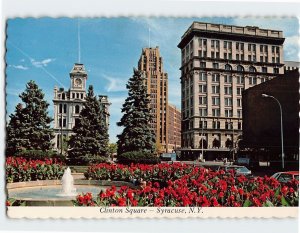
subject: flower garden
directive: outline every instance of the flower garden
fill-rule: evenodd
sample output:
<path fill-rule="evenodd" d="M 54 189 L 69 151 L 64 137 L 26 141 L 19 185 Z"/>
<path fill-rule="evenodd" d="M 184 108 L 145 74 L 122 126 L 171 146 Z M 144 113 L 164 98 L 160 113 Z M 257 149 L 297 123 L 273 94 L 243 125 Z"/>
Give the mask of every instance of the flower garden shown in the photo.
<path fill-rule="evenodd" d="M 5 166 L 6 168 L 6 183 L 19 182 L 29 181 L 42 180 L 51 180 L 60 179 L 63 175 L 65 167 L 62 163 L 55 159 L 35 160 L 27 159 L 19 157 L 7 157 Z"/>
<path fill-rule="evenodd" d="M 120 165 L 99 164 L 89 167 L 85 175 L 86 179 L 101 180 L 120 180 L 127 181 L 142 180 L 146 182 L 138 188 L 134 189 L 123 186 L 119 189 L 112 187 L 105 191 L 101 191 L 98 196 L 94 197 L 89 193 L 78 195 L 74 205 L 81 206 L 157 206 L 175 207 L 179 206 L 226 207 L 247 207 L 252 206 L 256 207 L 283 206 L 298 206 L 299 191 L 298 190 L 298 180 L 293 180 L 286 184 L 281 184 L 275 179 L 268 177 L 247 178 L 243 176 L 236 176 L 234 171 L 227 173 L 223 170 L 217 171 L 208 170 L 204 168 L 177 163 L 173 164 L 143 165 L 139 164 L 130 166 Z"/>
<path fill-rule="evenodd" d="M 122 186 L 119 188 L 112 186 L 94 197 L 91 193 L 83 193 L 77 196 L 74 202 L 74 206 L 139 206 L 156 207 L 160 206 L 169 207 L 199 206 L 206 207 L 245 207 L 298 206 L 299 192 L 299 184 L 297 179 L 283 185 L 273 178 L 265 177 L 248 178 L 243 176 L 236 176 L 235 171 L 226 172 L 222 170 L 214 171 L 200 167 L 178 163 L 170 164 L 165 163 L 153 165 L 133 164 L 129 165 L 100 163 L 100 164 L 90 166 L 84 175 L 87 180 L 125 181 L 140 184 L 133 188 Z M 66 167 L 62 163 L 54 159 L 37 160 L 33 160 L 21 158 L 8 157 L 6 160 L 6 183 L 40 180 L 60 180 Z"/>

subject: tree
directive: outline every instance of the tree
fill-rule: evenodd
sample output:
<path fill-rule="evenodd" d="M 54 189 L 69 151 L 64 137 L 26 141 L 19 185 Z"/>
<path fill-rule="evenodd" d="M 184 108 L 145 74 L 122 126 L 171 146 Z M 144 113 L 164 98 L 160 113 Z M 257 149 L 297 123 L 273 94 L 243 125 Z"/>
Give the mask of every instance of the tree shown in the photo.
<path fill-rule="evenodd" d="M 154 133 L 151 128 L 150 123 L 151 117 L 149 107 L 150 101 L 145 84 L 145 78 L 141 71 L 134 69 L 134 74 L 129 80 L 126 86 L 128 90 L 128 96 L 125 101 L 123 105 L 122 111 L 123 115 L 120 121 L 116 125 L 124 127 L 123 132 L 118 136 L 117 146 L 118 144 L 118 153 L 119 155 L 126 152 L 141 151 L 149 153 L 153 153 L 155 150 L 155 137 Z"/>
<path fill-rule="evenodd" d="M 108 127 L 105 120 L 106 115 L 105 110 L 101 105 L 100 100 L 94 95 L 93 86 L 89 86 L 87 96 L 84 103 L 78 119 L 78 123 L 74 126 L 73 130 L 74 134 L 70 136 L 69 145 L 70 149 L 68 153 L 70 162 L 76 164 L 83 163 L 84 161 L 95 160 L 95 157 L 104 156 L 106 157 L 108 154 L 108 146 L 109 140 L 108 131 Z"/>
<path fill-rule="evenodd" d="M 19 95 L 24 104 L 24 106 L 20 103 L 16 106 L 15 113 L 10 115 L 10 120 L 7 126 L 7 154 L 13 154 L 24 149 L 27 150 L 40 150 L 47 151 L 52 149 L 52 145 L 51 141 L 54 137 L 53 130 L 49 127 L 52 120 L 48 115 L 48 111 L 47 110 L 49 105 L 44 99 L 44 94 L 42 91 L 34 81 L 29 81 L 26 85 L 25 91 Z"/>
<path fill-rule="evenodd" d="M 110 142 L 109 147 L 108 151 L 109 149 L 109 154 L 111 157 L 111 159 L 116 152 L 117 154 L 117 144 L 115 143 L 111 143 Z"/>

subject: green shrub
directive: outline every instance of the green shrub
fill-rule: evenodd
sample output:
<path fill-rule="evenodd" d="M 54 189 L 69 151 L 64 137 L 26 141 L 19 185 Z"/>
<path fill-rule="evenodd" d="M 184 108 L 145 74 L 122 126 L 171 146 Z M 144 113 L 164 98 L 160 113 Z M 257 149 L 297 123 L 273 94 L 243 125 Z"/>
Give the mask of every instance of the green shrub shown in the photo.
<path fill-rule="evenodd" d="M 37 159 L 42 160 L 44 159 L 55 158 L 61 161 L 64 161 L 65 157 L 57 152 L 56 151 L 48 150 L 50 151 L 34 150 L 21 150 L 23 151 L 16 152 L 14 155 L 14 157 L 20 157 L 28 159 Z"/>
<path fill-rule="evenodd" d="M 76 165 L 76 166 L 80 165 L 80 166 L 96 164 L 101 163 L 107 163 L 109 159 L 103 156 L 97 155 L 86 154 L 84 155 L 79 157 L 75 159 L 73 159 L 67 160 L 67 164 L 70 165 Z"/>
<path fill-rule="evenodd" d="M 137 163 L 146 164 L 156 164 L 160 163 L 160 159 L 157 156 L 150 153 L 145 152 L 141 151 L 134 151 L 130 152 L 127 152 L 117 156 L 118 163 L 125 164 Z"/>

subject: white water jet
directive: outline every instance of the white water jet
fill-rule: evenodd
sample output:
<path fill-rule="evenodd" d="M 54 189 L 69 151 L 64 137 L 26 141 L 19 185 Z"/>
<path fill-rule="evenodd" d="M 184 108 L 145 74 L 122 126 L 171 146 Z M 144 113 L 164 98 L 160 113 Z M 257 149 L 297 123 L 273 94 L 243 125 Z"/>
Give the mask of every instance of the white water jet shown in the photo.
<path fill-rule="evenodd" d="M 77 196 L 76 189 L 74 186 L 74 179 L 72 175 L 71 174 L 71 169 L 68 167 L 64 172 L 61 182 L 62 184 L 62 192 L 56 195 L 61 196 Z"/>

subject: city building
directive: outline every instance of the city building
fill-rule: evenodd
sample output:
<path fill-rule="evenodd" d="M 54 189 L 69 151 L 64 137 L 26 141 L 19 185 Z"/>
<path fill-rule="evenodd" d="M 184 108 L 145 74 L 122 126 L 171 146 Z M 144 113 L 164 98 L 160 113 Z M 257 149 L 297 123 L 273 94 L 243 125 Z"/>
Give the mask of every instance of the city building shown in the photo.
<path fill-rule="evenodd" d="M 169 118 L 168 125 L 169 123 L 168 132 L 168 143 L 169 141 L 168 148 L 168 152 L 176 151 L 175 150 L 176 148 L 180 148 L 181 146 L 181 111 L 176 106 L 169 104 L 168 103 Z"/>
<path fill-rule="evenodd" d="M 143 48 L 138 64 L 138 69 L 144 72 L 146 79 L 147 92 L 150 96 L 150 105 L 152 118 L 151 122 L 151 126 L 155 133 L 156 137 L 156 142 L 157 146 L 161 152 L 168 152 L 168 118 L 169 120 L 168 111 L 168 75 L 164 72 L 163 67 L 163 61 L 160 55 L 159 46 L 154 48 Z"/>
<path fill-rule="evenodd" d="M 283 145 L 285 157 L 285 167 L 292 169 L 299 168 L 299 83 L 299 74 L 298 69 L 288 72 L 282 77 L 277 77 L 271 80 L 248 89 L 243 92 L 243 146 L 249 155 L 252 148 L 252 156 L 258 155 L 260 160 L 268 160 L 271 162 L 277 162 L 277 166 L 281 164 L 281 147 L 281 119 L 280 108 L 277 99 L 281 105 L 282 111 L 283 135 Z M 263 97 L 262 94 L 265 94 L 273 97 Z"/>
<path fill-rule="evenodd" d="M 300 62 L 292 61 L 285 61 L 284 64 L 284 72 L 288 72 L 292 70 L 299 69 Z"/>
<path fill-rule="evenodd" d="M 61 146 L 72 133 L 72 128 L 76 125 L 82 108 L 85 101 L 86 93 L 86 82 L 88 77 L 87 73 L 83 64 L 75 63 L 70 73 L 70 90 L 64 90 L 64 88 L 54 87 L 54 97 L 53 101 L 54 105 L 54 130 L 55 136 L 54 141 L 54 148 L 62 151 L 66 145 Z M 107 96 L 100 95 L 99 98 L 102 107 L 103 107 L 106 114 L 106 119 L 107 127 L 109 124 L 109 113 L 108 108 L 110 104 L 108 100 Z M 63 135 L 63 138 L 60 136 Z"/>
<path fill-rule="evenodd" d="M 263 29 L 253 26 L 246 26 L 246 27 L 198 22 L 193 22 L 192 24 L 184 34 L 178 46 L 181 50 L 181 69 L 182 113 L 182 154 L 188 158 L 197 158 L 203 150 L 205 159 L 213 159 L 218 155 L 227 156 L 239 137 L 242 133 L 243 122 L 242 115 L 242 92 L 246 89 L 271 79 L 284 73 L 283 52 L 283 46 L 284 40 L 282 31 Z"/>

